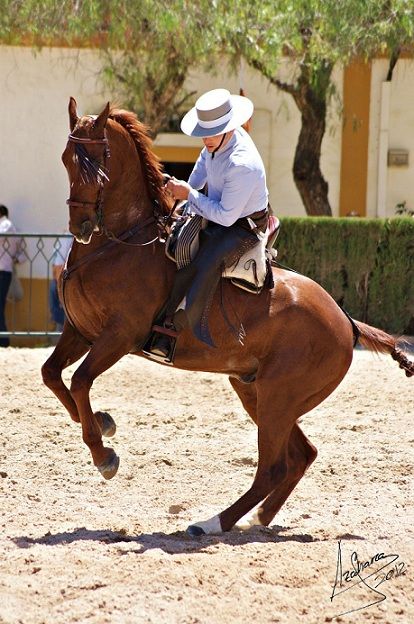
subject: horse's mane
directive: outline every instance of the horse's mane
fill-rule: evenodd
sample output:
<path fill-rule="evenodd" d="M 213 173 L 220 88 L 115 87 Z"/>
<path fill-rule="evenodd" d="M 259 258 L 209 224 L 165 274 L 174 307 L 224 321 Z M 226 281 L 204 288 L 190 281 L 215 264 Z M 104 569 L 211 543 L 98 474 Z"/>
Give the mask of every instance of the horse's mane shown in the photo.
<path fill-rule="evenodd" d="M 115 108 L 109 112 L 109 118 L 120 124 L 126 130 L 133 140 L 141 162 L 150 197 L 158 202 L 162 212 L 166 214 L 169 212 L 169 202 L 164 187 L 164 183 L 162 173 L 162 167 L 159 159 L 152 150 L 152 141 L 149 134 L 149 127 L 138 120 L 135 113 L 121 109 Z"/>

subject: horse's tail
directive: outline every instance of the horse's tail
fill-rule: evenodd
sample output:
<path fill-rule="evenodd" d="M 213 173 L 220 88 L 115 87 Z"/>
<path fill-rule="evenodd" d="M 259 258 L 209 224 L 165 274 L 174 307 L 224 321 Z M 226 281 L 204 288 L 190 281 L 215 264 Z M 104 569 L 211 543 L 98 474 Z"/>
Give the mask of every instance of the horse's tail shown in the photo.
<path fill-rule="evenodd" d="M 414 375 L 414 362 L 409 360 L 402 349 L 398 346 L 397 341 L 392 336 L 381 330 L 368 325 L 362 322 L 353 320 L 359 331 L 358 342 L 368 349 L 377 353 L 388 353 L 399 364 L 400 368 L 404 370 L 407 377 L 410 377 Z"/>

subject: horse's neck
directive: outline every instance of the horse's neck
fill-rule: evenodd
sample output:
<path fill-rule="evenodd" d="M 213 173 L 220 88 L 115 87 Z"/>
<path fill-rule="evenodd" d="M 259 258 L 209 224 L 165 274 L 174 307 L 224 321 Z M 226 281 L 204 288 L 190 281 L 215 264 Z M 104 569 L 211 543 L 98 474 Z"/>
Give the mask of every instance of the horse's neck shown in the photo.
<path fill-rule="evenodd" d="M 145 187 L 137 183 L 134 184 L 130 177 L 130 175 L 124 179 L 120 179 L 114 187 L 104 194 L 103 211 L 103 225 L 106 230 L 118 236 L 140 223 L 148 220 L 154 213 L 154 207 L 152 202 Z"/>
<path fill-rule="evenodd" d="M 149 221 L 154 214 L 154 205 L 148 194 L 146 187 L 142 183 L 138 174 L 133 178 L 130 174 L 121 176 L 117 179 L 116 183 L 104 189 L 103 195 L 101 231 L 93 234 L 92 238 L 89 244 L 85 246 L 81 246 L 78 252 L 79 256 L 87 255 L 102 246 L 107 244 L 109 238 L 118 238 L 132 229 Z"/>

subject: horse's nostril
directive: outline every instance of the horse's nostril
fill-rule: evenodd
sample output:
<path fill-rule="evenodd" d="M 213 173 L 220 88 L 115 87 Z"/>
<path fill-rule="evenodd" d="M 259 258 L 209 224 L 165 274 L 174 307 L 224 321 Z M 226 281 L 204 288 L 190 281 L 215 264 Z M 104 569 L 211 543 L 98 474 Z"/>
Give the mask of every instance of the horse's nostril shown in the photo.
<path fill-rule="evenodd" d="M 86 234 L 90 234 L 93 230 L 93 225 L 91 221 L 89 220 L 85 220 L 87 221 L 82 222 L 80 230 L 81 237 L 82 236 Z"/>

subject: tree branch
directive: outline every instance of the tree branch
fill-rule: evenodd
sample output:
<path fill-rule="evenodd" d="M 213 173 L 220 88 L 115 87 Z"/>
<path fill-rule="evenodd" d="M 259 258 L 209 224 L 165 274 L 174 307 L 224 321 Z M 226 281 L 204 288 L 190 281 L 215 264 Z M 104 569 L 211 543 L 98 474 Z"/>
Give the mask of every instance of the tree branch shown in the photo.
<path fill-rule="evenodd" d="M 286 83 L 281 81 L 275 77 L 269 74 L 264 65 L 257 60 L 253 59 L 253 60 L 247 62 L 252 66 L 252 67 L 260 72 L 264 76 L 269 80 L 269 82 L 283 91 L 290 94 L 294 96 L 297 90 L 292 84 Z"/>
<path fill-rule="evenodd" d="M 387 83 L 392 81 L 393 72 L 400 55 L 401 51 L 401 48 L 402 47 L 398 46 L 392 50 L 390 57 L 389 66 L 387 75 L 386 79 Z"/>

